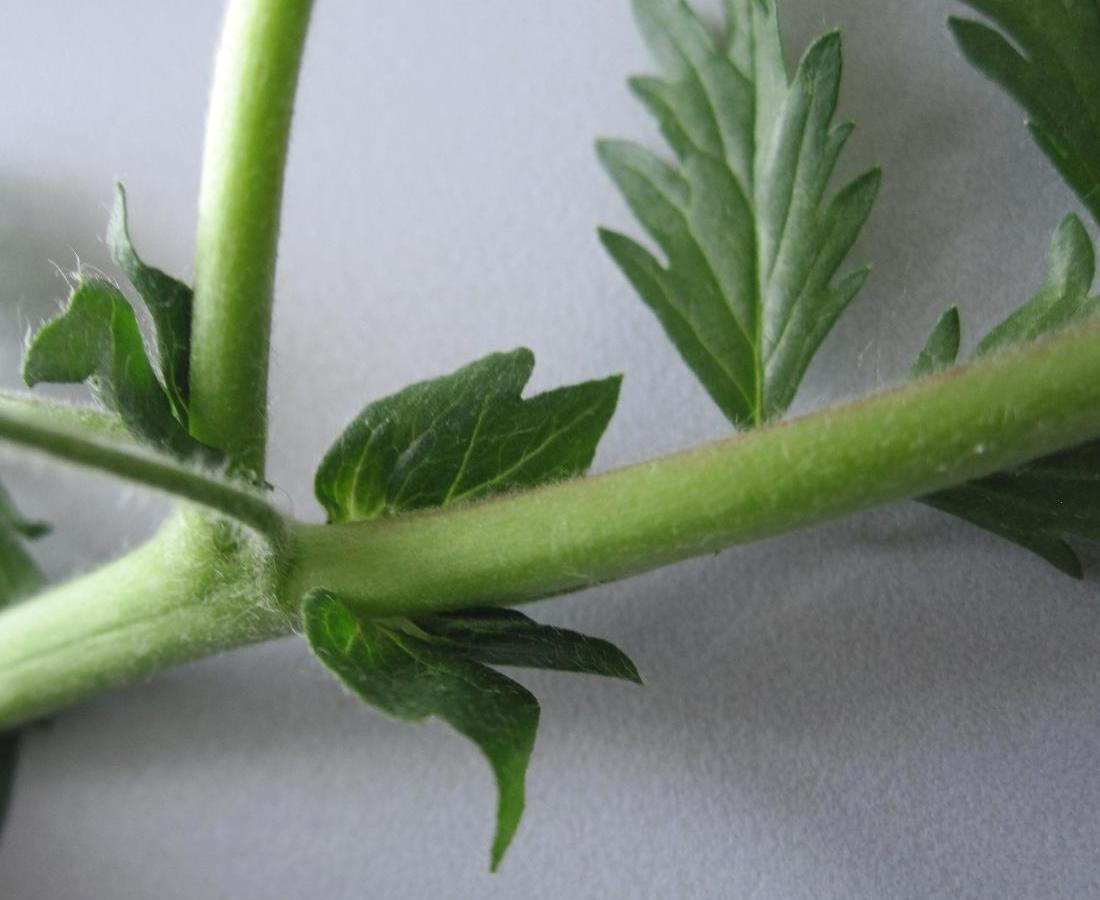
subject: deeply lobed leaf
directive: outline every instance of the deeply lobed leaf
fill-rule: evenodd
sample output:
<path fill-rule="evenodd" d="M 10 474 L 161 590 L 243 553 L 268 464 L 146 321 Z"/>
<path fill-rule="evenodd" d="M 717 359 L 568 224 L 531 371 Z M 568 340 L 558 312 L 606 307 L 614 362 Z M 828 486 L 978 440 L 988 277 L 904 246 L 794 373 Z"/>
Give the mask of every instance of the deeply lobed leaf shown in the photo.
<path fill-rule="evenodd" d="M 664 78 L 635 78 L 630 86 L 656 118 L 680 165 L 673 167 L 639 145 L 621 141 L 600 141 L 598 155 L 637 218 L 665 255 L 664 265 L 637 241 L 606 229 L 600 232 L 603 243 L 722 411 L 737 427 L 753 427 L 781 415 L 791 403 L 814 354 L 865 281 L 868 269 L 836 277 L 870 212 L 881 180 L 879 170 L 870 170 L 826 200 L 829 181 L 852 125 L 833 125 L 842 68 L 839 34 L 826 34 L 807 51 L 792 82 L 787 81 L 774 6 L 769 0 L 726 0 L 729 39 L 721 47 L 686 3 L 681 0 L 635 0 L 633 9 Z"/>
<path fill-rule="evenodd" d="M 1030 133 L 1099 224 L 1100 215 L 1100 5 L 1091 0 L 966 0 L 965 4 L 987 17 L 997 28 L 978 21 L 953 17 L 949 23 L 964 54 L 971 62 L 1010 93 L 1027 110 Z"/>
<path fill-rule="evenodd" d="M 1069 535 L 1100 541 L 1100 442 L 1091 442 L 1083 446 L 1036 460 L 1021 467 L 936 493 L 921 499 L 926 503 L 994 533 L 1034 552 L 1062 571 L 1079 578 L 1082 573 L 1081 561 L 1065 539 Z M 987 334 L 978 345 L 975 355 L 982 355 L 1035 339 L 1094 317 L 1100 305 L 1100 297 L 1088 296 L 1095 278 L 1095 251 L 1082 222 L 1072 214 L 1063 220 L 1052 239 L 1047 264 L 1047 279 L 1039 293 Z M 928 374 L 945 369 L 957 361 L 960 339 L 959 313 L 953 308 L 943 315 L 914 365 L 914 375 Z"/>

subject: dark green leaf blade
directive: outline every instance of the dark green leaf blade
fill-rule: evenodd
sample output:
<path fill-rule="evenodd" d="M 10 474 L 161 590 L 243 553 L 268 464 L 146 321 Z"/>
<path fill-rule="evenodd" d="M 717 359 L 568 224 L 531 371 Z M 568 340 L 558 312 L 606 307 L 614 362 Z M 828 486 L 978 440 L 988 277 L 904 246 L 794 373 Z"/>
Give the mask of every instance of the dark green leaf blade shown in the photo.
<path fill-rule="evenodd" d="M 619 376 L 558 389 L 524 400 L 520 395 L 533 370 L 534 360 L 529 350 L 521 349 L 510 353 L 494 354 L 443 377 L 420 383 L 368 406 L 347 428 L 323 459 L 315 478 L 315 491 L 332 522 L 351 521 L 480 498 L 505 491 L 534 486 L 580 474 L 587 468 L 618 401 Z"/>
<path fill-rule="evenodd" d="M 28 386 L 44 383 L 87 383 L 99 400 L 120 417 L 132 435 L 179 458 L 201 458 L 211 462 L 217 460 L 217 453 L 194 440 L 173 414 L 171 405 L 149 362 L 133 310 L 127 300 L 113 284 L 101 278 L 82 278 L 62 313 L 42 326 L 30 343 L 24 360 L 23 375 Z"/>
<path fill-rule="evenodd" d="M 361 622 L 340 600 L 327 593 L 316 593 L 307 598 L 303 608 L 306 638 L 315 654 L 343 684 L 368 703 L 398 719 L 417 722 L 435 715 L 475 743 L 490 762 L 499 791 L 497 827 L 491 850 L 491 868 L 495 871 L 517 828 L 524 806 L 524 781 L 539 721 L 539 705 L 533 696 L 518 684 L 485 666 L 381 622 Z"/>
<path fill-rule="evenodd" d="M 1072 577 L 1082 578 L 1082 563 L 1065 538 L 1072 536 L 1089 540 L 1100 540 L 1100 442 L 1091 442 L 1073 449 L 1036 460 L 1015 469 L 980 479 L 924 497 L 923 502 L 1020 545 Z M 981 356 L 1047 335 L 1096 316 L 1100 301 L 1088 296 L 1095 278 L 1095 250 L 1082 222 L 1072 214 L 1064 219 L 1053 236 L 1047 259 L 1047 277 L 1040 291 L 990 332 L 979 344 L 974 355 Z M 953 308 L 943 315 L 914 367 L 931 366 L 931 371 L 952 363 L 958 351 L 958 314 Z"/>
<path fill-rule="evenodd" d="M 913 377 L 923 377 L 943 371 L 956 363 L 960 349 L 961 335 L 961 322 L 958 307 L 951 307 L 942 314 L 910 370 Z"/>
<path fill-rule="evenodd" d="M 188 410 L 191 323 L 193 294 L 190 287 L 156 268 L 145 264 L 134 249 L 129 233 L 126 194 L 122 184 L 116 184 L 116 199 L 108 225 L 107 241 L 112 257 L 138 292 L 149 311 L 156 331 L 159 363 L 164 384 L 175 415 L 187 427 Z"/>
<path fill-rule="evenodd" d="M 641 684 L 641 678 L 633 662 L 618 648 L 609 642 L 568 630 L 539 624 L 517 610 L 488 607 L 463 609 L 459 611 L 415 618 L 415 624 L 432 636 L 442 639 L 455 651 L 487 664 L 537 668 L 614 677 Z"/>
<path fill-rule="evenodd" d="M 999 30 L 974 20 L 951 17 L 950 26 L 963 52 L 970 62 L 1010 93 L 1027 112 L 1033 137 L 1096 220 L 1100 224 L 1100 7 L 1095 2 L 1055 0 L 964 0 L 968 6 L 987 17 Z"/>
<path fill-rule="evenodd" d="M 773 3 L 768 0 L 727 0 L 730 41 L 721 48 L 684 0 L 634 0 L 635 16 L 664 76 L 633 79 L 630 86 L 654 116 L 680 163 L 676 169 L 637 145 L 607 140 L 598 144 L 599 157 L 638 220 L 663 253 L 666 265 L 628 237 L 602 229 L 603 245 L 657 317 L 686 362 L 726 416 L 739 428 L 753 427 L 784 414 L 813 357 L 865 280 L 866 270 L 835 280 L 870 212 L 881 180 L 877 169 L 863 174 L 826 202 L 827 185 L 852 126 L 833 124 L 841 73 L 840 36 L 827 34 L 807 51 L 792 82 L 787 81 Z"/>

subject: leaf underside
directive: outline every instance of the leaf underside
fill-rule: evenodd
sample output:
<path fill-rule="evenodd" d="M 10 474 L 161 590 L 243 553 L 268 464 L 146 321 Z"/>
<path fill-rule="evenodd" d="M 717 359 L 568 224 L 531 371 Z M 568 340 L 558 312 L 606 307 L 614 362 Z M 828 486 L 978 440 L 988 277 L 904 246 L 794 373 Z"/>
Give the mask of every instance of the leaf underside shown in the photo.
<path fill-rule="evenodd" d="M 316 494 L 332 522 L 359 521 L 477 500 L 496 494 L 580 475 L 587 469 L 618 401 L 619 376 L 561 388 L 525 400 L 521 395 L 533 371 L 534 357 L 526 348 L 487 356 L 447 376 L 419 383 L 370 405 L 351 423 L 322 460 L 315 481 Z M 527 690 L 489 666 L 515 666 L 608 676 L 641 683 L 630 658 L 607 641 L 540 624 L 513 609 L 479 608 L 377 621 L 360 620 L 343 599 L 321 591 L 306 599 L 304 623 L 307 640 L 316 655 L 346 686 L 371 705 L 396 718 L 415 722 L 435 715 L 478 745 L 493 769 L 499 793 L 497 825 L 491 853 L 491 868 L 496 869 L 518 826 L 524 804 L 524 782 L 538 724 L 539 704 Z"/>
<path fill-rule="evenodd" d="M 840 36 L 825 34 L 807 51 L 792 82 L 788 82 L 772 0 L 726 0 L 728 39 L 720 45 L 683 0 L 634 0 L 635 15 L 663 76 L 633 79 L 631 88 L 655 117 L 678 162 L 674 167 L 639 145 L 622 141 L 600 141 L 598 155 L 638 220 L 666 257 L 664 264 L 634 239 L 605 229 L 600 232 L 602 242 L 721 410 L 739 428 L 754 427 L 785 413 L 815 353 L 865 281 L 867 268 L 836 277 L 870 212 L 881 180 L 879 170 L 867 171 L 826 200 L 830 177 L 853 126 L 833 123 L 842 69 Z"/>
<path fill-rule="evenodd" d="M 1070 536 L 1100 541 L 1100 442 L 1091 442 L 1073 449 L 1036 460 L 1020 467 L 929 495 L 922 501 L 1023 546 L 1072 577 L 1082 577 L 1081 561 L 1065 539 Z M 1035 339 L 1095 317 L 1100 304 L 1100 297 L 1090 296 L 1096 265 L 1094 248 L 1082 221 L 1070 214 L 1055 232 L 1048 255 L 1046 283 L 1033 298 L 988 333 L 979 343 L 974 355 L 980 356 Z M 958 312 L 954 308 L 943 315 L 918 358 L 913 374 L 932 374 L 957 363 L 960 331 Z"/>
<path fill-rule="evenodd" d="M 995 27 L 970 19 L 952 18 L 949 24 L 963 52 L 972 63 L 1011 94 L 1028 113 L 1028 127 L 1035 140 L 1096 220 L 1100 224 L 1100 4 L 1089 0 L 963 0 L 970 7 L 988 18 Z"/>

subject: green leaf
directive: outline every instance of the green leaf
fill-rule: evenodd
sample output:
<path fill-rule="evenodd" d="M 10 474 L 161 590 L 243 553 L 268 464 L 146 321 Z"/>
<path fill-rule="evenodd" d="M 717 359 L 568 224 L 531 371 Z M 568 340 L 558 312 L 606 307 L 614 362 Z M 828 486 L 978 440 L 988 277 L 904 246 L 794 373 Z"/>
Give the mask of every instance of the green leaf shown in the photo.
<path fill-rule="evenodd" d="M 961 333 L 960 315 L 957 307 L 951 307 L 942 314 L 911 369 L 912 377 L 923 377 L 943 371 L 956 363 L 960 347 Z"/>
<path fill-rule="evenodd" d="M 18 512 L 5 489 L 0 485 L 0 609 L 13 605 L 36 592 L 43 585 L 43 579 L 37 567 L 21 545 L 20 537 L 37 538 L 48 532 L 48 526 L 28 521 Z M 10 802 L 13 782 L 17 766 L 20 736 L 20 731 L 0 732 L 0 834 L 2 834 Z"/>
<path fill-rule="evenodd" d="M 325 456 L 317 472 L 314 490 L 332 522 L 341 522 L 484 498 L 493 494 L 576 476 L 587 468 L 616 405 L 621 380 L 618 376 L 550 391 L 525 400 L 520 395 L 534 368 L 532 352 L 521 348 L 510 353 L 494 354 L 444 377 L 420 383 L 368 406 L 349 426 Z"/>
<path fill-rule="evenodd" d="M 950 26 L 964 54 L 972 63 L 1011 94 L 1027 110 L 1031 134 L 1099 224 L 1100 220 L 1100 6 L 1092 0 L 964 0 L 968 6 L 987 17 L 997 28 L 970 19 L 950 18 Z"/>
<path fill-rule="evenodd" d="M 23 375 L 28 386 L 44 383 L 87 383 L 99 400 L 120 417 L 132 435 L 179 458 L 199 458 L 213 463 L 220 457 L 217 453 L 194 440 L 173 413 L 172 406 L 149 361 L 133 309 L 117 287 L 102 278 L 82 278 L 71 296 L 68 307 L 57 317 L 46 323 L 32 339 L 24 358 Z"/>
<path fill-rule="evenodd" d="M 516 610 L 486 607 L 420 617 L 414 620 L 415 624 L 434 639 L 444 641 L 452 651 L 487 664 L 536 668 L 599 675 L 618 678 L 641 684 L 641 679 L 633 662 L 619 649 L 609 642 L 564 629 L 542 625 Z"/>
<path fill-rule="evenodd" d="M 1100 541 L 1100 442 L 1091 442 L 1080 447 L 1036 460 L 1011 471 L 1000 473 L 926 496 L 923 502 L 1009 540 L 1033 552 L 1066 574 L 1080 578 L 1083 570 L 1079 558 L 1066 541 L 1068 536 Z M 1040 292 L 986 335 L 974 354 L 980 356 L 1039 338 L 1097 315 L 1098 297 L 1088 297 L 1095 277 L 1095 252 L 1081 220 L 1071 214 L 1060 224 L 1052 240 L 1048 256 L 1046 281 Z M 952 364 L 958 351 L 959 331 L 957 310 L 951 309 L 941 319 L 914 368 L 914 374 L 925 358 L 939 354 L 944 365 Z M 943 325 L 954 313 L 954 324 Z"/>
<path fill-rule="evenodd" d="M 149 311 L 156 331 L 159 362 L 164 385 L 174 413 L 186 428 L 188 420 L 188 388 L 192 305 L 193 293 L 189 286 L 144 263 L 135 251 L 129 234 L 125 190 L 121 184 L 116 184 L 116 199 L 108 225 L 107 242 L 114 260 L 138 292 Z"/>
<path fill-rule="evenodd" d="M 538 703 L 528 691 L 510 679 L 477 662 L 386 623 L 359 620 L 341 601 L 327 593 L 314 593 L 304 604 L 305 636 L 315 654 L 342 683 L 368 703 L 397 719 L 416 722 L 435 715 L 477 744 L 494 772 L 499 794 L 497 825 L 491 852 L 491 869 L 496 869 L 517 828 L 524 806 L 524 781 L 535 738 L 540 712 Z"/>
<path fill-rule="evenodd" d="M 867 278 L 867 268 L 836 278 L 870 211 L 879 188 L 880 171 L 871 169 L 826 200 L 830 177 L 853 126 L 833 124 L 842 67 L 839 34 L 826 34 L 807 51 L 792 82 L 786 77 L 774 7 L 770 0 L 726 0 L 730 39 L 720 47 L 688 5 L 678 0 L 635 0 L 633 9 L 664 78 L 635 78 L 631 87 L 656 118 L 679 163 L 673 167 L 638 145 L 620 141 L 600 141 L 598 155 L 637 218 L 664 254 L 666 265 L 633 239 L 602 229 L 602 242 L 722 411 L 738 428 L 754 427 L 779 416 L 787 410 L 814 354 Z"/>
<path fill-rule="evenodd" d="M 1089 295 L 1095 276 L 1096 260 L 1091 239 L 1079 218 L 1071 213 L 1061 222 L 1052 240 L 1047 261 L 1048 276 L 1045 285 L 1032 299 L 990 332 L 979 344 L 976 355 L 980 356 L 1005 347 L 1031 340 L 1083 321 L 1095 315 L 1100 299 Z"/>

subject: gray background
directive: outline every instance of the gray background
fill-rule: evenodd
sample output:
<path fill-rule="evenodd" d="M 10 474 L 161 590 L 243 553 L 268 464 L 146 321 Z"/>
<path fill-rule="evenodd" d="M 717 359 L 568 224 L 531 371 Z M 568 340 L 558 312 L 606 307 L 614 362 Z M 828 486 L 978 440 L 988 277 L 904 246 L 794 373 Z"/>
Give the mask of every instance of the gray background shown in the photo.
<path fill-rule="evenodd" d="M 540 616 L 612 638 L 635 657 L 649 684 L 645 689 L 566 676 L 522 675 L 544 703 L 544 720 L 529 778 L 529 810 L 500 875 L 485 873 L 494 801 L 488 770 L 472 747 L 439 726 L 394 725 L 341 694 L 294 639 L 195 664 L 70 711 L 29 740 L 0 864 L 3 900 L 367 897 L 1081 898 L 1100 895 L 1096 848 L 1100 811 L 1100 607 L 1095 576 L 1078 585 L 985 534 L 909 503 L 544 604 Z M 727 434 L 728 428 L 595 242 L 596 223 L 634 228 L 591 153 L 596 134 L 656 137 L 623 85 L 626 74 L 650 68 L 624 0 L 320 0 L 305 67 L 288 180 L 274 343 L 271 474 L 284 504 L 302 518 L 320 518 L 309 487 L 314 461 L 365 401 L 495 350 L 526 344 L 538 353 L 536 389 L 623 370 L 622 404 L 596 460 L 602 470 Z M 878 162 L 887 167 L 882 199 L 854 259 L 874 261 L 876 274 L 815 363 L 798 408 L 812 408 L 897 382 L 942 307 L 962 303 L 970 337 L 988 327 L 1037 286 L 1049 233 L 1074 202 L 1027 139 L 1020 112 L 961 61 L 942 24 L 953 4 L 939 0 L 788 0 L 785 39 L 795 54 L 825 28 L 843 27 L 848 58 L 842 112 L 859 120 L 846 171 Z M 3 377 L 13 386 L 24 331 L 55 308 L 76 260 L 111 271 L 101 240 L 115 176 L 127 182 L 138 248 L 165 269 L 189 273 L 205 99 L 220 3 L 38 0 L 6 6 L 0 41 L 0 271 Z M 146 536 L 167 507 L 146 493 L 4 453 L 0 471 L 27 510 L 59 525 L 39 555 L 56 578 L 91 566 Z"/>

